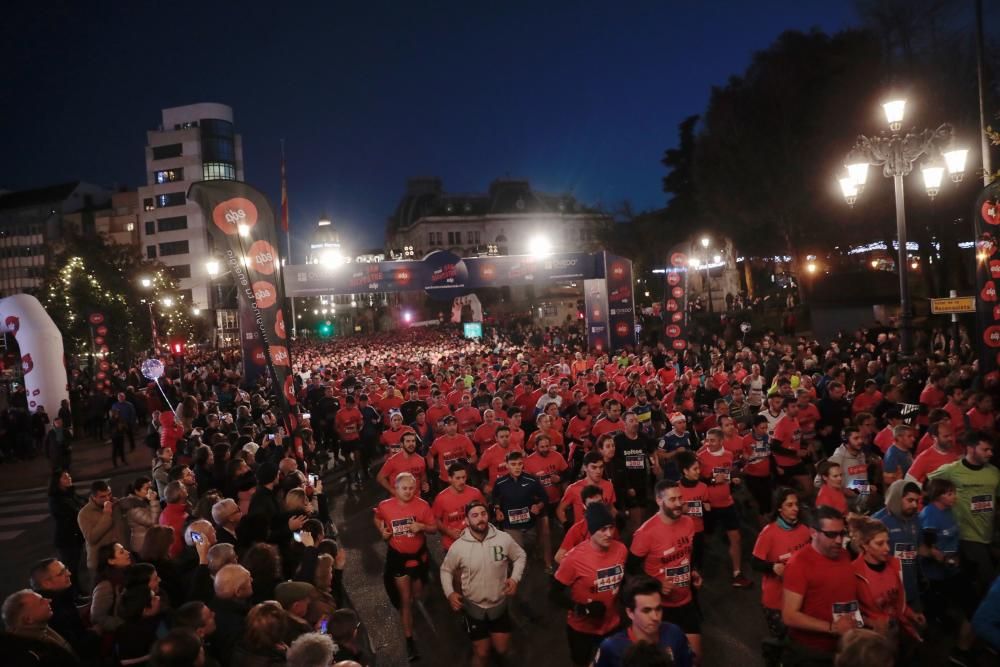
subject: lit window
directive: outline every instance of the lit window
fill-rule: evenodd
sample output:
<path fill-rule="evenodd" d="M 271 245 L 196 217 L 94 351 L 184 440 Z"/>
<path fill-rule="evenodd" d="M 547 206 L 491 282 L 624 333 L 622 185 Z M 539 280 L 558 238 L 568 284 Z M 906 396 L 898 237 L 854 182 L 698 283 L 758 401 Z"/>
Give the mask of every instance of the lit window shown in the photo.
<path fill-rule="evenodd" d="M 131 222 L 126 224 L 126 231 L 131 232 L 133 232 L 135 228 L 135 224 Z"/>

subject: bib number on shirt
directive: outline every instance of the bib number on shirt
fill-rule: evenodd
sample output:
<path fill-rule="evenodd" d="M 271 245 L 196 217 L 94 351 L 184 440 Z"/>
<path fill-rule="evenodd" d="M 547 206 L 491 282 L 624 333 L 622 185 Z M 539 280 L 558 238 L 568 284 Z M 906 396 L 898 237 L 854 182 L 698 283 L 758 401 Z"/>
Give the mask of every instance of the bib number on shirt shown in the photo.
<path fill-rule="evenodd" d="M 898 543 L 894 545 L 894 554 L 902 565 L 911 565 L 915 562 L 916 556 L 916 550 L 915 545 L 908 543 Z"/>
<path fill-rule="evenodd" d="M 726 483 L 730 482 L 731 478 L 731 472 L 729 467 L 713 467 L 713 477 L 717 477 L 721 475 L 723 478 L 722 482 Z"/>
<path fill-rule="evenodd" d="M 863 479 L 852 479 L 849 485 L 849 488 L 855 490 L 860 495 L 869 495 L 871 492 L 871 485 L 867 483 L 867 481 Z"/>
<path fill-rule="evenodd" d="M 685 514 L 691 517 L 696 517 L 701 518 L 703 515 L 703 505 L 701 500 L 691 500 L 686 502 Z"/>
<path fill-rule="evenodd" d="M 756 463 L 764 460 L 768 458 L 770 454 L 770 450 L 768 445 L 765 441 L 761 443 L 754 443 L 752 450 L 752 454 L 750 459 L 750 463 Z"/>
<path fill-rule="evenodd" d="M 664 568 L 663 574 L 665 582 L 675 587 L 682 588 L 686 588 L 690 586 L 691 573 L 689 563 L 678 567 Z"/>
<path fill-rule="evenodd" d="M 645 456 L 642 454 L 626 454 L 626 468 L 632 470 L 643 470 L 645 467 Z"/>
<path fill-rule="evenodd" d="M 507 513 L 508 520 L 511 525 L 527 524 L 530 520 L 530 508 L 518 508 L 509 510 Z"/>
<path fill-rule="evenodd" d="M 972 513 L 978 513 L 993 512 L 993 496 L 990 494 L 972 496 L 970 503 Z"/>
<path fill-rule="evenodd" d="M 853 600 L 848 602 L 835 602 L 832 606 L 832 620 L 835 624 L 841 617 L 851 617 L 858 628 L 863 627 L 863 621 L 857 600 Z"/>
<path fill-rule="evenodd" d="M 616 591 L 624 575 L 624 568 L 622 564 L 617 564 L 611 567 L 597 570 L 594 588 L 596 592 Z"/>
<path fill-rule="evenodd" d="M 391 521 L 392 532 L 394 536 L 411 536 L 411 526 L 414 522 L 413 516 L 400 519 L 395 519 Z"/>

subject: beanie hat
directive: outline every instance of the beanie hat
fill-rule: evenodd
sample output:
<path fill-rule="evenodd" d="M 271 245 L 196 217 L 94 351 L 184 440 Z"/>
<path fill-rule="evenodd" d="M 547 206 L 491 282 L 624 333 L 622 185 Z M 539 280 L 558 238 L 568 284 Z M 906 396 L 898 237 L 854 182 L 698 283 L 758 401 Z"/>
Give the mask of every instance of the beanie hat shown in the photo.
<path fill-rule="evenodd" d="M 266 462 L 259 465 L 256 474 L 258 483 L 262 485 L 268 484 L 274 482 L 278 476 L 278 466 L 271 462 Z"/>
<path fill-rule="evenodd" d="M 585 514 L 588 532 L 592 534 L 605 527 L 614 524 L 614 519 L 607 505 L 602 502 L 595 502 L 586 507 Z"/>

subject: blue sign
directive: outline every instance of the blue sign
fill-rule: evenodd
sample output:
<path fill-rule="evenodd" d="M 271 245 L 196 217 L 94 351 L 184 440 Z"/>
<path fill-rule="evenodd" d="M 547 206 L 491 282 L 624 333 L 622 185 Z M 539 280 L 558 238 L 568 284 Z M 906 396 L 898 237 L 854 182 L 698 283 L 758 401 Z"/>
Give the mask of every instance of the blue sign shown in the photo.
<path fill-rule="evenodd" d="M 468 322 L 463 324 L 463 332 L 465 338 L 476 339 L 482 338 L 483 335 L 482 322 Z"/>

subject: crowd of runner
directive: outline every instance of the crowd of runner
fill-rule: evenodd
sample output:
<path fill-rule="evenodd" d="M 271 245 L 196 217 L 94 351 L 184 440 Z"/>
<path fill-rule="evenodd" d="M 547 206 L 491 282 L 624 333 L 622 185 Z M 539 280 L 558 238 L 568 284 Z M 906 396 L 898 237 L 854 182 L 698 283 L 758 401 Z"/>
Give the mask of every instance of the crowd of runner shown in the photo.
<path fill-rule="evenodd" d="M 330 517 L 331 492 L 322 481 L 339 471 L 350 488 L 378 483 L 388 496 L 373 508 L 372 521 L 385 542 L 384 587 L 398 613 L 410 662 L 422 660 L 415 634 L 414 606 L 427 596 L 442 596 L 463 621 L 472 647 L 471 665 L 486 665 L 510 655 L 514 614 L 531 619 L 542 606 L 518 587 L 528 569 L 545 571 L 549 599 L 565 609 L 565 637 L 573 665 L 696 665 L 702 657 L 700 592 L 703 586 L 732 586 L 735 595 L 758 595 L 770 637 L 763 644 L 768 657 L 785 665 L 920 665 L 922 641 L 947 645 L 955 665 L 988 664 L 1000 646 L 1000 584 L 996 584 L 996 503 L 1000 475 L 993 461 L 1000 387 L 986 383 L 960 356 L 930 355 L 902 361 L 891 333 L 860 332 L 827 344 L 767 335 L 744 344 L 711 337 L 679 355 L 661 345 L 609 355 L 583 351 L 575 331 L 489 332 L 485 340 L 465 340 L 452 328 L 417 329 L 292 347 L 299 422 L 290 434 L 265 390 L 241 388 L 238 356 L 190 357 L 161 381 L 165 396 L 131 369 L 117 370 L 115 392 L 98 392 L 110 421 L 78 425 L 110 433 L 114 462 L 155 450 L 151 472 L 119 490 L 97 481 L 83 497 L 72 486 L 71 415 L 55 420 L 42 445 L 54 464 L 49 505 L 57 523 L 53 555 L 31 571 L 31 587 L 7 597 L 2 610 L 8 655 L 41 654 L 41 664 L 128 665 L 272 665 L 375 664 L 376 657 L 356 612 L 343 577 L 347 557 Z M 730 574 L 725 582 L 701 577 L 706 547 L 719 540 Z M 432 559 L 427 537 L 436 533 L 445 555 Z"/>

